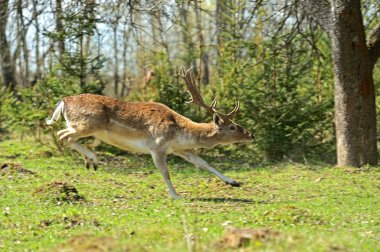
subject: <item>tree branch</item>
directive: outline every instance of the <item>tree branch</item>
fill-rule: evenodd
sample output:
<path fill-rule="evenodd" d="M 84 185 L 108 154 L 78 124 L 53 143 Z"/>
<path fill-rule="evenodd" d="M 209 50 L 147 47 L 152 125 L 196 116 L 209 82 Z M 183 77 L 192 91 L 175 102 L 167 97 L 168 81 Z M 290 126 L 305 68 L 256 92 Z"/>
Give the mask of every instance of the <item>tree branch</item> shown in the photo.
<path fill-rule="evenodd" d="M 374 65 L 380 56 L 380 22 L 371 32 L 367 40 L 367 45 L 369 53 L 369 55 Z"/>
<path fill-rule="evenodd" d="M 332 14 L 331 16 L 331 7 L 329 1 L 325 0 L 300 0 L 296 2 L 301 8 L 309 17 L 314 19 L 326 32 L 329 32 L 330 28 Z"/>

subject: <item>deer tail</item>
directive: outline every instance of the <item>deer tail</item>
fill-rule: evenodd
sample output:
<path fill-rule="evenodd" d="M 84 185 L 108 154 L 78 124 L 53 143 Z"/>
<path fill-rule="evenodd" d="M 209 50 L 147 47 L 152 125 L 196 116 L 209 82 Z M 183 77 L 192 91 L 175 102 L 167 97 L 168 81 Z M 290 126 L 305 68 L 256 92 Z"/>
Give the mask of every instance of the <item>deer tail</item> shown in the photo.
<path fill-rule="evenodd" d="M 52 115 L 51 119 L 47 119 L 46 122 L 47 125 L 51 125 L 60 118 L 62 113 L 63 113 L 65 104 L 63 103 L 65 102 L 61 101 L 59 102 L 58 102 L 56 107 Z"/>

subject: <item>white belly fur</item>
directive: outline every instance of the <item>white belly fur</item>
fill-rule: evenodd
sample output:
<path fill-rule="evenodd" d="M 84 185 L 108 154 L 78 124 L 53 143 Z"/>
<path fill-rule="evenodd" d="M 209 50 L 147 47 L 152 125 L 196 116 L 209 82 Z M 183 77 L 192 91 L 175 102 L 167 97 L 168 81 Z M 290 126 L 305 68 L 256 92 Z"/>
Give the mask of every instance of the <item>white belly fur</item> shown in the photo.
<path fill-rule="evenodd" d="M 150 153 L 149 149 L 147 145 L 147 140 L 143 138 L 131 138 L 127 136 L 120 134 L 106 131 L 96 134 L 95 137 L 106 143 L 117 147 L 131 152 L 138 153 L 144 153 L 148 154 Z"/>

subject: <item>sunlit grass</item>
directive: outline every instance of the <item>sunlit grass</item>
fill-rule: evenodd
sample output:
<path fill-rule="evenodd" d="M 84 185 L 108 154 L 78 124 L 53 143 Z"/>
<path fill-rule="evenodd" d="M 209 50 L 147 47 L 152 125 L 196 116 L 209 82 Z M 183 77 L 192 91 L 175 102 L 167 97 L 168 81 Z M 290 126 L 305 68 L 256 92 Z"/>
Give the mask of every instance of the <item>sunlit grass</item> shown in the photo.
<path fill-rule="evenodd" d="M 108 154 L 103 154 L 103 161 L 98 171 L 86 171 L 79 156 L 63 156 L 28 140 L 20 141 L 13 140 L 0 143 L 0 165 L 17 163 L 29 172 L 6 168 L 0 170 L 0 250 L 7 251 L 50 251 L 54 250 L 83 251 L 96 248 L 100 251 L 205 251 L 220 250 L 219 243 L 227 226 L 246 228 L 268 228 L 280 234 L 272 239 L 251 242 L 245 250 L 302 251 L 376 251 L 380 246 L 380 173 L 378 168 L 341 168 L 292 164 L 284 164 L 260 167 L 240 163 L 241 169 L 237 169 L 236 162 L 226 162 L 210 161 L 227 175 L 244 184 L 239 188 L 230 187 L 207 172 L 197 170 L 189 164 L 176 159 L 169 161 L 173 183 L 180 194 L 184 196 L 184 200 L 171 200 L 160 175 L 148 158 L 131 156 L 114 158 Z M 74 187 L 81 198 L 66 198 L 46 189 L 51 183 L 63 184 Z"/>

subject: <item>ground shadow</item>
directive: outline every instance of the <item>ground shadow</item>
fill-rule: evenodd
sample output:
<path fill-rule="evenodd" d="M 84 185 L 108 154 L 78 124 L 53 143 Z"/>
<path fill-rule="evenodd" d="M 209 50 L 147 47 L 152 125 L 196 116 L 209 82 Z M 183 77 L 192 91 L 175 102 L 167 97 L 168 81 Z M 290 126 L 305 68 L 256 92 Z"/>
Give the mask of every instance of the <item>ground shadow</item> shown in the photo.
<path fill-rule="evenodd" d="M 232 198 L 205 198 L 199 197 L 201 198 L 191 198 L 188 200 L 193 201 L 211 202 L 216 203 L 239 203 L 256 204 L 268 204 L 268 202 L 266 201 L 256 201 L 248 199 Z"/>

